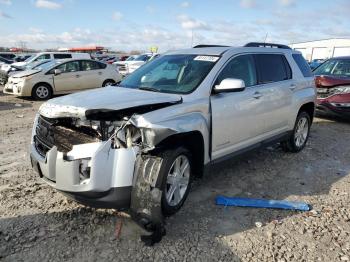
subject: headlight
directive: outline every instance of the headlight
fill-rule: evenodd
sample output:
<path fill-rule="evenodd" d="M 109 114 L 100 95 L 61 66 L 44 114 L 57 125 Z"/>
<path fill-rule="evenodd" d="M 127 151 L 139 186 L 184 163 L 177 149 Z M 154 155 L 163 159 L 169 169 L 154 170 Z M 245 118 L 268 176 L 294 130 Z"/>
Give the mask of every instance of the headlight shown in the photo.
<path fill-rule="evenodd" d="M 341 94 L 350 93 L 350 86 L 337 86 L 339 87 L 332 88 L 332 93 L 335 94 Z"/>

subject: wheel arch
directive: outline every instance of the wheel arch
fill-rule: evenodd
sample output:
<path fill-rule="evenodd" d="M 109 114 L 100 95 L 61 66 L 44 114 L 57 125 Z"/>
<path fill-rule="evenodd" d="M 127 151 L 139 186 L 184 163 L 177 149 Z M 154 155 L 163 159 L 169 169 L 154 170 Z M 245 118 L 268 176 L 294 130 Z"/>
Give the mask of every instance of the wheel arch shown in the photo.
<path fill-rule="evenodd" d="M 298 116 L 300 112 L 304 111 L 308 113 L 310 117 L 311 122 L 312 124 L 314 116 L 315 110 L 315 103 L 313 102 L 310 102 L 303 104 L 300 108 L 298 112 Z"/>
<path fill-rule="evenodd" d="M 201 132 L 197 130 L 191 131 L 183 133 L 179 133 L 171 135 L 167 137 L 156 145 L 155 151 L 159 150 L 170 149 L 180 146 L 187 148 L 191 152 L 193 164 L 193 172 L 196 177 L 201 177 L 203 173 L 204 165 L 205 147 L 204 140 L 203 136 Z"/>

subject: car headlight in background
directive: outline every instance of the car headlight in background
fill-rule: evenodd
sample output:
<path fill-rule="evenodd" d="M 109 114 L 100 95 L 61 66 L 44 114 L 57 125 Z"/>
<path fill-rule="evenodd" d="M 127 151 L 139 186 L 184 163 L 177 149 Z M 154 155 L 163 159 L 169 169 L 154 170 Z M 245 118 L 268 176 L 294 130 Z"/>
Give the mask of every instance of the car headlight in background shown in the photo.
<path fill-rule="evenodd" d="M 332 88 L 332 93 L 335 94 L 343 94 L 350 93 L 350 86 L 337 86 L 339 87 Z"/>

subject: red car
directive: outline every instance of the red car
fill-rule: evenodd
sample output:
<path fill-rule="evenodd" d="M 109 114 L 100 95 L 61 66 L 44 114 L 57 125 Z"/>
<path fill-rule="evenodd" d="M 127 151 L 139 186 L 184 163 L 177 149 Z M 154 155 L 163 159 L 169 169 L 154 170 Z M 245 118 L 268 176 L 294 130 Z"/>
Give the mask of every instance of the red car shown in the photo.
<path fill-rule="evenodd" d="M 335 57 L 337 58 L 332 58 L 326 61 L 314 70 L 314 73 L 316 77 L 317 97 L 317 109 L 318 113 L 330 115 L 333 115 L 350 118 L 350 57 Z"/>

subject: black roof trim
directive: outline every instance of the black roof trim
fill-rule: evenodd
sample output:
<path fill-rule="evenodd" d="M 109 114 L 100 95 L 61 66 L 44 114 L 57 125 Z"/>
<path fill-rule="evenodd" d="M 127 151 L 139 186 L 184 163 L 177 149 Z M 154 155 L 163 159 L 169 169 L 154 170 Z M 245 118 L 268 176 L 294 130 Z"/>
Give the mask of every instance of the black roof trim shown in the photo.
<path fill-rule="evenodd" d="M 201 48 L 216 47 L 228 47 L 230 46 L 220 45 L 214 45 L 200 44 L 201 45 L 197 45 L 192 48 Z"/>
<path fill-rule="evenodd" d="M 273 48 L 288 49 L 292 49 L 289 46 L 281 44 L 270 43 L 258 42 L 250 42 L 243 46 L 246 47 L 266 47 Z"/>

